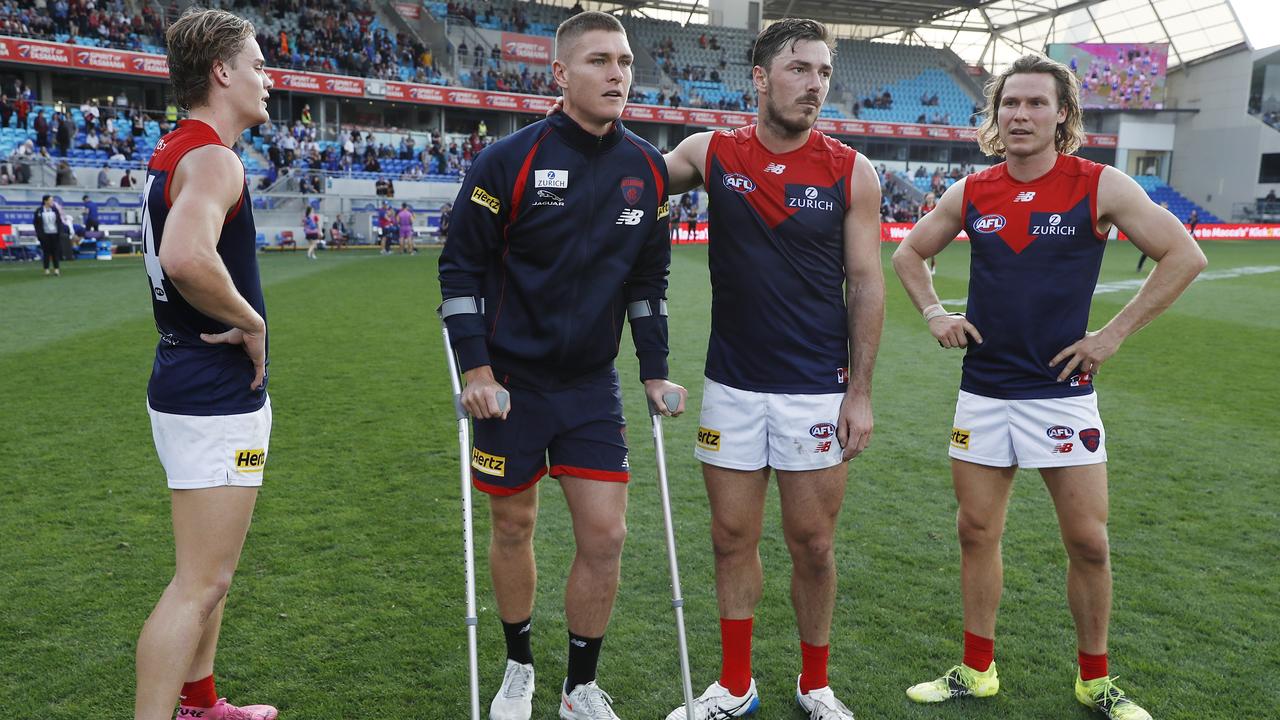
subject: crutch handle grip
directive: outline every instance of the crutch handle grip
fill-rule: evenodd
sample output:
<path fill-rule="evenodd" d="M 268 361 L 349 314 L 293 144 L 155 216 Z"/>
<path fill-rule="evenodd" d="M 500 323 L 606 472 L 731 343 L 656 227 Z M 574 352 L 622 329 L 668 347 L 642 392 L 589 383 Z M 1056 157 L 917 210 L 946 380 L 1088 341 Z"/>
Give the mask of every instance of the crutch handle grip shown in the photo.
<path fill-rule="evenodd" d="M 680 397 L 679 393 L 674 392 L 663 393 L 663 402 L 669 412 L 674 412 L 679 407 Z M 651 416 L 661 414 L 660 410 L 650 397 L 648 401 L 648 407 Z"/>
<path fill-rule="evenodd" d="M 499 412 L 505 412 L 509 404 L 510 396 L 508 391 L 504 390 L 500 390 L 495 393 L 495 398 L 498 406 Z"/>
<path fill-rule="evenodd" d="M 669 412 L 675 412 L 679 406 L 680 400 L 679 392 L 673 392 L 664 393 L 663 398 L 664 402 Z"/>

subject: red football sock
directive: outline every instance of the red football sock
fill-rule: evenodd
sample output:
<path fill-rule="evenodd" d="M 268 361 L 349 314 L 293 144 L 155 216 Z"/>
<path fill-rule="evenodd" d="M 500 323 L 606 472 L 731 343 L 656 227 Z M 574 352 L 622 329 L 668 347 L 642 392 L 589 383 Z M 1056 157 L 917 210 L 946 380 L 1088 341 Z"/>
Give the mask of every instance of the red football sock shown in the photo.
<path fill-rule="evenodd" d="M 1107 676 L 1108 674 L 1108 657 L 1106 653 L 1098 655 L 1093 655 L 1078 651 L 1078 658 L 1081 680 L 1086 681 Z"/>
<path fill-rule="evenodd" d="M 180 704 L 187 707 L 202 708 L 209 708 L 214 706 L 217 701 L 214 677 L 212 674 L 204 679 L 184 683 L 180 695 Z"/>
<path fill-rule="evenodd" d="M 722 648 L 722 667 L 719 684 L 736 696 L 743 696 L 749 691 L 752 673 L 751 666 L 751 649 L 753 618 L 739 619 L 720 618 Z"/>
<path fill-rule="evenodd" d="M 819 646 L 814 646 L 801 641 L 802 671 L 799 681 L 799 688 L 801 693 L 806 694 L 813 690 L 829 686 L 828 671 L 829 645 Z"/>
<path fill-rule="evenodd" d="M 964 649 L 963 664 L 979 672 L 985 672 L 993 662 L 994 652 L 994 639 L 981 637 L 965 630 L 964 635 Z"/>

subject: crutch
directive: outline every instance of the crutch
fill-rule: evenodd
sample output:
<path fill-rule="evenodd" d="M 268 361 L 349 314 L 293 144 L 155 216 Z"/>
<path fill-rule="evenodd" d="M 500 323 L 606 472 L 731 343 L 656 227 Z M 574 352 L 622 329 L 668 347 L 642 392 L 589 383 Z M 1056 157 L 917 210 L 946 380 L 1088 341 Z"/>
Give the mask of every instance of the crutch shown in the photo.
<path fill-rule="evenodd" d="M 442 321 L 442 331 L 451 382 L 458 428 L 461 491 L 463 518 L 466 598 L 466 610 L 465 623 L 467 631 L 471 716 L 472 720 L 480 720 L 477 639 L 477 628 L 478 620 L 476 608 L 475 573 L 470 472 L 468 458 L 470 453 L 469 420 L 467 413 L 461 402 L 461 387 L 456 362 L 447 327 Z M 506 391 L 498 391 L 497 400 L 500 410 L 505 410 L 510 397 Z"/>
<path fill-rule="evenodd" d="M 671 576 L 672 602 L 676 620 L 682 684 L 687 720 L 694 720 L 692 688 L 683 611 L 683 601 L 680 584 L 673 523 L 666 468 L 663 434 L 661 421 L 662 415 L 650 399 L 649 410 L 651 415 L 660 493 L 664 518 L 666 544 Z M 679 406 L 680 396 L 675 391 L 663 395 L 663 401 L 669 411 L 673 411 Z"/>

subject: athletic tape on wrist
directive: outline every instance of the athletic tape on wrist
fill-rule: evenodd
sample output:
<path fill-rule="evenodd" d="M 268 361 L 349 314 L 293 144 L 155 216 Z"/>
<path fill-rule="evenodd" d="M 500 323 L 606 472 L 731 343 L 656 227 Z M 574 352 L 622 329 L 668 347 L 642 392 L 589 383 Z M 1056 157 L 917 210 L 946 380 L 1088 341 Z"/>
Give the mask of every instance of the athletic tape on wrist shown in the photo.
<path fill-rule="evenodd" d="M 934 304 L 924 309 L 924 318 L 926 322 L 928 322 L 937 317 L 945 316 L 949 314 L 941 304 Z"/>

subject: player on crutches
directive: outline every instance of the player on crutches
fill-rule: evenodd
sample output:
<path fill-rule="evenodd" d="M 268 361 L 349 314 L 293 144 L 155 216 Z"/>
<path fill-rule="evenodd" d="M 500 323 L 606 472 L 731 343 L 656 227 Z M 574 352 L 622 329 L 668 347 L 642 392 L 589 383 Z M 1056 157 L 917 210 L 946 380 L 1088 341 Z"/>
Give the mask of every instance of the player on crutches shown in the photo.
<path fill-rule="evenodd" d="M 566 21 L 556 34 L 557 80 L 565 91 L 564 111 L 503 138 L 480 154 L 465 178 L 440 263 L 442 312 L 465 383 L 458 402 L 474 420 L 470 465 L 472 485 L 489 496 L 492 531 L 488 559 L 508 653 L 503 683 L 490 705 L 490 720 L 528 720 L 532 714 L 534 667 L 530 643 L 536 576 L 532 539 L 538 510 L 538 482 L 545 474 L 558 479 L 572 517 L 576 550 L 564 598 L 569 632 L 567 676 L 561 688 L 561 720 L 615 720 L 611 697 L 596 683 L 596 667 L 618 587 L 629 471 L 619 379 L 614 364 L 624 319 L 629 323 L 647 398 L 658 404 L 670 392 L 681 398 L 674 411 L 662 407 L 662 415 L 683 413 L 685 389 L 667 380 L 666 278 L 670 261 L 666 181 L 661 154 L 618 122 L 630 82 L 630 47 L 616 17 L 588 11 Z M 507 407 L 499 408 L 499 392 L 509 392 Z"/>

